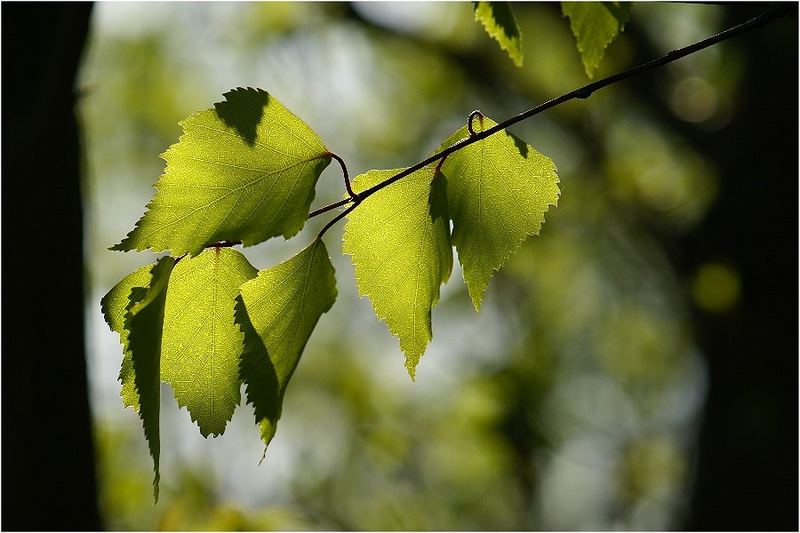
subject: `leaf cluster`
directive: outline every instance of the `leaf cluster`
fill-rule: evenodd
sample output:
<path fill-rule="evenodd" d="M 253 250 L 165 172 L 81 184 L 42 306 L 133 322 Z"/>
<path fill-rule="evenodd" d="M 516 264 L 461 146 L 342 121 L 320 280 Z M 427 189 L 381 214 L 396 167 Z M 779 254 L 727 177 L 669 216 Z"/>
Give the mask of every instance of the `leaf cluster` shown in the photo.
<path fill-rule="evenodd" d="M 441 286 L 450 279 L 455 247 L 474 308 L 479 310 L 491 278 L 529 235 L 538 235 L 547 209 L 559 199 L 558 179 L 553 161 L 506 130 L 463 142 L 483 131 L 499 126 L 479 112 L 443 142 L 437 152 L 459 146 L 429 165 L 390 170 L 370 170 L 350 182 L 343 159 L 329 151 L 314 131 L 265 90 L 239 88 L 226 93 L 224 100 L 183 120 L 180 140 L 161 155 L 167 165 L 144 215 L 112 250 L 167 252 L 171 254 L 133 272 L 113 287 L 100 303 L 109 327 L 119 334 L 123 355 L 120 374 L 122 403 L 138 412 L 154 463 L 154 496 L 158 497 L 160 441 L 159 434 L 160 382 L 170 384 L 179 407 L 185 407 L 204 437 L 222 435 L 240 400 L 240 386 L 244 383 L 247 402 L 254 406 L 256 423 L 266 448 L 275 433 L 288 383 L 319 317 L 331 308 L 337 296 L 335 273 L 321 236 L 330 225 L 347 215 L 341 250 L 352 257 L 358 291 L 370 299 L 376 315 L 398 339 L 411 379 L 432 337 L 432 308 L 438 303 Z M 304 226 L 320 174 L 334 158 L 342 165 L 347 195 L 344 200 L 310 215 L 352 204 L 332 220 L 309 246 L 282 264 L 258 271 L 233 245 L 253 246 L 275 236 L 294 237 Z M 628 7 L 595 3 L 563 5 L 564 15 L 569 16 L 588 76 L 592 76 L 605 48 L 627 21 Z M 502 2 L 474 2 L 474 17 L 520 67 L 523 62 L 522 35 L 510 5 Z"/>
<path fill-rule="evenodd" d="M 554 162 L 507 131 L 472 143 L 434 164 L 395 179 L 405 169 L 368 171 L 349 182 L 343 160 L 326 148 L 316 134 L 272 95 L 259 89 L 239 89 L 224 94 L 226 100 L 181 122 L 184 133 L 163 155 L 167 165 L 145 214 L 114 250 L 168 250 L 171 254 L 126 276 L 101 300 L 102 311 L 111 329 L 119 334 L 124 353 L 120 375 L 123 403 L 139 413 L 154 463 L 156 498 L 158 489 L 160 381 L 170 385 L 180 408 L 185 406 L 204 437 L 221 435 L 239 402 L 242 382 L 266 447 L 274 436 L 286 388 L 309 338 L 321 315 L 331 308 L 337 296 L 335 273 L 320 235 L 302 251 L 281 264 L 258 271 L 233 244 L 253 245 L 280 234 L 289 239 L 303 227 L 320 173 L 334 157 L 343 164 L 350 206 L 333 221 L 347 215 L 342 248 L 353 260 L 358 291 L 371 299 L 376 314 L 399 340 L 411 378 L 432 336 L 431 311 L 438 301 L 440 286 L 450 278 L 455 245 L 475 308 L 479 309 L 489 280 L 528 235 L 538 234 L 547 208 L 556 203 L 559 194 Z M 472 123 L 447 138 L 441 147 L 451 146 L 474 134 Z M 481 114 L 478 121 L 482 130 L 496 124 Z"/>
<path fill-rule="evenodd" d="M 591 79 L 597 71 L 606 49 L 623 30 L 630 17 L 631 4 L 624 2 L 561 2 L 562 15 L 569 18 L 572 32 L 587 76 Z M 522 67 L 524 59 L 523 36 L 510 2 L 499 2 L 474 1 L 473 5 L 474 19 L 482 25 L 489 36 L 496 40 L 501 49 L 505 51 L 517 67 Z"/>

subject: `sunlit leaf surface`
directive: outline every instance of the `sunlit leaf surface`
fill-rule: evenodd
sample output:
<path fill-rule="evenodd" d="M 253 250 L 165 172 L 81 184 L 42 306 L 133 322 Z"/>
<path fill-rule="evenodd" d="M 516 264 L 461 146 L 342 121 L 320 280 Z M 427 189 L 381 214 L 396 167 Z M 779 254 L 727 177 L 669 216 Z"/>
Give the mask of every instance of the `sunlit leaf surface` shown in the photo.
<path fill-rule="evenodd" d="M 447 194 L 450 216 L 453 221 L 452 239 L 456 248 L 470 296 L 476 309 L 480 308 L 484 293 L 492 276 L 528 236 L 538 234 L 549 206 L 556 205 L 559 196 L 558 179 L 554 162 L 509 132 L 499 132 L 449 155 L 442 166 L 442 171 L 447 180 Z M 466 126 L 453 134 L 442 146 L 448 146 L 469 135 Z M 480 129 L 488 129 L 497 123 L 482 116 Z"/>
<path fill-rule="evenodd" d="M 377 316 L 385 321 L 391 332 L 399 338 L 401 348 L 406 356 L 406 366 L 413 379 L 419 360 L 431 338 L 431 308 L 438 302 L 440 285 L 446 282 L 452 269 L 452 250 L 450 242 L 445 183 L 443 176 L 435 171 L 434 167 L 428 167 L 407 176 L 367 198 L 349 216 L 343 239 L 343 252 L 352 256 L 355 269 L 355 278 L 360 293 L 370 298 Z M 371 171 L 356 178 L 353 185 L 358 193 L 402 171 L 398 170 Z"/>
<path fill-rule="evenodd" d="M 501 48 L 506 51 L 517 67 L 521 67 L 523 63 L 522 35 L 510 4 L 506 2 L 495 2 L 479 1 L 473 3 L 475 20 L 481 23 L 488 35 L 495 39 Z"/>
<path fill-rule="evenodd" d="M 234 304 L 240 285 L 256 276 L 256 270 L 241 253 L 230 248 L 209 248 L 196 257 L 182 259 L 173 270 L 167 293 L 161 356 L 161 379 L 172 386 L 178 405 L 186 407 L 204 436 L 222 434 L 240 399 L 240 390 L 238 370 L 242 344 L 242 333 L 234 321 Z"/>
<path fill-rule="evenodd" d="M 570 18 L 570 24 L 587 76 L 593 78 L 607 47 L 612 43 L 623 29 L 630 16 L 631 3 L 619 2 L 561 2 L 563 14 Z"/>
<path fill-rule="evenodd" d="M 259 426 L 262 440 L 268 445 L 275 432 L 286 387 L 298 363 L 303 350 L 321 315 L 333 306 L 337 293 L 335 276 L 324 242 L 317 240 L 290 259 L 273 267 L 259 272 L 257 277 L 242 285 L 235 319 L 243 330 L 245 346 L 241 364 L 241 377 L 246 386 L 247 402 L 254 405 L 256 422 Z"/>
<path fill-rule="evenodd" d="M 156 193 L 143 216 L 126 238 L 111 249 L 169 251 L 174 255 L 198 254 L 206 244 L 221 241 L 240 241 L 245 245 L 252 245 L 274 236 L 292 237 L 303 227 L 320 173 L 330 162 L 329 154 L 319 137 L 302 121 L 288 110 L 273 96 L 263 90 L 238 88 L 225 94 L 226 101 L 215 104 L 215 108 L 199 112 L 180 122 L 185 134 L 162 155 L 167 163 L 166 171 L 155 185 Z"/>

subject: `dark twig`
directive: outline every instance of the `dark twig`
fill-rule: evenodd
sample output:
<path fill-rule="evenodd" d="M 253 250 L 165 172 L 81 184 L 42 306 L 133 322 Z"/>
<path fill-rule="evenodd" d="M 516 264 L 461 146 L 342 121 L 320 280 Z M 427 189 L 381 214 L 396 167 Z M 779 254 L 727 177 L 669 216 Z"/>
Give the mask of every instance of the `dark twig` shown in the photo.
<path fill-rule="evenodd" d="M 321 229 L 316 238 L 318 241 L 324 235 L 327 230 L 357 207 L 360 202 L 359 203 L 355 203 L 340 213 L 335 217 L 331 220 Z"/>
<path fill-rule="evenodd" d="M 309 214 L 308 218 L 312 218 L 329 211 L 345 205 L 353 201 L 353 198 L 347 198 L 342 200 L 341 200 L 325 206 L 314 211 Z"/>
<path fill-rule="evenodd" d="M 359 202 L 359 195 L 353 191 L 349 177 L 349 174 L 346 165 L 344 161 L 341 157 L 334 153 L 328 151 L 328 155 L 337 161 L 342 169 L 345 186 L 348 194 L 351 200 L 357 203 Z"/>
<path fill-rule="evenodd" d="M 589 84 L 538 105 L 532 108 L 483 131 L 475 133 L 472 129 L 472 121 L 480 112 L 475 110 L 470 114 L 467 123 L 470 136 L 455 143 L 449 147 L 409 167 L 389 178 L 360 193 L 356 197 L 348 191 L 352 197 L 329 205 L 310 213 L 309 218 L 344 205 L 353 201 L 359 200 L 329 222 L 320 233 L 324 233 L 329 227 L 355 208 L 363 200 L 382 189 L 438 160 L 442 160 L 452 153 L 492 135 L 528 118 L 573 99 L 585 99 L 592 95 L 595 91 L 626 79 L 670 63 L 689 55 L 769 23 L 788 14 L 796 4 L 792 3 L 784 3 L 776 6 L 772 9 L 715 35 L 682 48 L 671 51 L 661 57 L 633 67 L 624 71 Z"/>
<path fill-rule="evenodd" d="M 242 244 L 242 241 L 219 241 L 205 245 L 205 248 L 219 248 L 230 247 Z"/>
<path fill-rule="evenodd" d="M 343 174 L 345 186 L 349 197 L 345 199 L 330 204 L 311 212 L 308 216 L 309 219 L 352 202 L 353 202 L 357 205 L 363 199 L 352 188 L 347 168 L 343 159 L 335 153 L 328 152 L 328 155 L 336 160 L 341 166 Z"/>
<path fill-rule="evenodd" d="M 473 121 L 475 118 L 479 118 L 481 122 L 482 127 L 484 116 L 480 110 L 473 110 L 469 115 L 467 121 L 467 128 L 470 135 L 471 136 L 477 135 L 473 128 Z"/>

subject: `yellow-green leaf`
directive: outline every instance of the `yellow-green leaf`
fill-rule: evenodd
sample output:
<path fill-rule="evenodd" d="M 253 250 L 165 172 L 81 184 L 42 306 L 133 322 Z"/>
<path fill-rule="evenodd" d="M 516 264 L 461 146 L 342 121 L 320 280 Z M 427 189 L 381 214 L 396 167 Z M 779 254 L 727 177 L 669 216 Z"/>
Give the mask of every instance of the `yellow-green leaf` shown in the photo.
<path fill-rule="evenodd" d="M 262 90 L 240 88 L 224 94 L 226 101 L 194 114 L 180 124 L 185 134 L 161 156 L 167 161 L 166 171 L 155 185 L 156 191 L 147 211 L 124 240 L 111 248 L 115 250 L 170 250 L 172 255 L 199 254 L 206 244 L 221 241 L 240 241 L 245 245 L 252 245 L 279 234 L 287 238 L 296 234 L 304 225 L 320 173 L 331 162 L 329 152 L 311 128 L 289 111 L 273 96 Z"/>
<path fill-rule="evenodd" d="M 452 240 L 457 250 L 465 281 L 475 308 L 479 310 L 486 289 L 493 273 L 500 268 L 528 236 L 538 234 L 549 206 L 556 205 L 559 196 L 558 179 L 554 162 L 509 132 L 502 131 L 463 148 L 448 156 L 442 166 L 442 172 L 446 178 L 449 213 L 453 223 Z M 465 126 L 452 135 L 442 146 L 449 146 L 469 135 Z M 486 117 L 481 117 L 479 130 L 492 128 L 497 123 Z"/>
<path fill-rule="evenodd" d="M 160 399 L 160 358 L 165 301 L 170 275 L 175 263 L 172 257 L 163 257 L 151 269 L 152 275 L 143 298 L 133 306 L 126 315 L 124 327 L 128 330 L 128 349 L 130 353 L 135 385 L 139 400 L 139 415 L 142 420 L 145 435 L 154 464 L 154 499 L 158 501 L 160 444 L 159 427 Z"/>
<path fill-rule="evenodd" d="M 631 4 L 623 2 L 562 2 L 562 13 L 569 18 L 571 28 L 576 40 L 577 49 L 580 53 L 586 74 L 591 79 L 598 67 L 608 45 L 612 43 L 623 29 L 629 18 Z"/>
<path fill-rule="evenodd" d="M 135 411 L 139 412 L 139 400 L 134 381 L 134 375 L 130 352 L 128 350 L 128 331 L 125 327 L 125 318 L 131 307 L 143 299 L 147 292 L 147 287 L 152 277 L 151 271 L 156 264 L 149 264 L 138 269 L 124 278 L 111 289 L 101 300 L 101 310 L 111 330 L 119 334 L 121 344 L 123 348 L 123 359 L 118 379 L 122 382 L 121 393 L 124 407 L 132 407 Z"/>
<path fill-rule="evenodd" d="M 330 309 L 335 301 L 337 293 L 334 271 L 325 246 L 319 239 L 290 259 L 273 267 L 259 272 L 257 277 L 241 285 L 236 311 L 236 320 L 244 334 L 244 350 L 240 367 L 240 375 L 246 386 L 247 401 L 254 406 L 256 422 L 259 426 L 262 440 L 268 445 L 274 435 L 281 412 L 282 401 L 288 383 L 298 363 L 303 350 L 321 315 Z"/>
<path fill-rule="evenodd" d="M 179 406 L 186 406 L 193 421 L 197 423 L 203 436 L 222 434 L 240 400 L 239 365 L 243 339 L 240 329 L 234 322 L 234 307 L 239 288 L 243 283 L 255 277 L 256 271 L 241 253 L 231 248 L 210 248 L 193 258 L 183 258 L 173 269 L 167 292 L 161 356 L 161 379 L 172 387 Z"/>
<path fill-rule="evenodd" d="M 431 166 L 413 173 L 370 196 L 349 214 L 343 237 L 343 252 L 351 255 L 355 270 L 355 278 L 360 294 L 369 297 L 376 314 L 400 340 L 400 346 L 406 357 L 406 366 L 412 379 L 419 361 L 432 337 L 431 322 L 431 309 L 438 302 L 440 285 L 446 282 L 452 269 L 452 249 L 450 241 L 445 184 L 443 177 Z M 357 193 L 363 191 L 398 173 L 403 169 L 370 171 L 355 178 L 353 185 Z"/>
<path fill-rule="evenodd" d="M 487 34 L 497 41 L 500 47 L 505 50 L 517 67 L 521 67 L 523 63 L 522 35 L 509 2 L 497 2 L 479 1 L 473 3 L 474 14 L 475 20 L 482 24 Z"/>

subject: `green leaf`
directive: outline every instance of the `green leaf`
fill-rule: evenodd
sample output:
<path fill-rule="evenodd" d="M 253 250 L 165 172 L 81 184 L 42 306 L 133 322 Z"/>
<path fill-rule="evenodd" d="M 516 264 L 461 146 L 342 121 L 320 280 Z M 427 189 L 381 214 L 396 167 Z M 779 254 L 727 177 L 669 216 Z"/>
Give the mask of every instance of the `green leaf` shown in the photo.
<path fill-rule="evenodd" d="M 521 67 L 523 62 L 522 35 L 510 4 L 506 2 L 493 2 L 479 1 L 473 3 L 474 19 L 482 24 L 487 34 L 496 40 L 501 48 L 506 51 L 517 67 Z"/>
<path fill-rule="evenodd" d="M 244 334 L 244 349 L 240 369 L 240 375 L 246 386 L 247 401 L 254 406 L 256 422 L 259 426 L 262 439 L 267 446 L 274 435 L 280 414 L 285 390 L 305 346 L 321 315 L 331 308 L 337 295 L 334 271 L 325 246 L 320 239 L 287 261 L 258 273 L 257 277 L 243 284 L 240 289 L 240 296 L 236 309 L 236 320 Z"/>
<path fill-rule="evenodd" d="M 106 294 L 101 301 L 101 310 L 111 330 L 119 334 L 121 344 L 123 348 L 123 360 L 118 380 L 122 382 L 121 395 L 124 407 L 132 407 L 135 411 L 139 412 L 139 400 L 134 381 L 134 375 L 130 352 L 128 350 L 128 331 L 125 327 L 125 317 L 131 307 L 143 299 L 147 291 L 147 287 L 152 277 L 151 273 L 154 263 L 142 267 L 125 277 Z"/>
<path fill-rule="evenodd" d="M 123 401 L 123 407 L 131 407 L 134 411 L 138 413 L 140 408 L 138 392 L 136 390 L 134 379 L 134 371 L 130 353 L 124 347 L 123 357 L 119 374 L 118 379 L 122 383 L 120 394 Z"/>
<path fill-rule="evenodd" d="M 503 131 L 476 142 L 449 155 L 442 166 L 442 172 L 447 180 L 447 194 L 449 211 L 453 224 L 452 240 L 457 250 L 465 281 L 475 308 L 479 310 L 485 291 L 492 276 L 529 235 L 537 235 L 544 220 L 544 215 L 550 205 L 556 205 L 559 196 L 558 179 L 553 161 L 540 153 L 513 134 Z M 465 127 L 452 135 L 441 147 L 446 147 L 470 135 Z M 497 124 L 490 119 L 482 116 L 479 130 L 487 129 Z"/>
<path fill-rule="evenodd" d="M 623 2 L 561 2 L 563 15 L 569 17 L 571 28 L 576 40 L 577 48 L 580 53 L 586 74 L 591 79 L 598 67 L 608 45 L 612 43 L 623 29 L 629 18 L 631 5 Z"/>
<path fill-rule="evenodd" d="M 351 255 L 355 270 L 355 278 L 360 294 L 369 297 L 377 316 L 386 323 L 389 329 L 400 340 L 400 346 L 406 357 L 406 366 L 412 379 L 419 361 L 432 337 L 431 324 L 431 309 L 438 302 L 440 285 L 446 282 L 452 269 L 452 248 L 450 242 L 446 184 L 442 176 L 432 166 L 413 173 L 368 197 L 349 214 L 343 237 L 343 252 Z M 389 178 L 403 169 L 370 171 L 355 178 L 353 184 L 357 193 Z"/>
<path fill-rule="evenodd" d="M 183 258 L 173 269 L 167 293 L 161 352 L 161 379 L 172 386 L 178 405 L 187 407 L 193 421 L 197 423 L 203 436 L 222 434 L 240 399 L 240 387 L 238 370 L 243 338 L 240 328 L 234 323 L 234 307 L 239 288 L 245 282 L 255 277 L 256 271 L 241 253 L 230 248 L 210 248 L 193 258 Z"/>
<path fill-rule="evenodd" d="M 170 275 L 176 260 L 167 256 L 158 261 L 151 269 L 151 278 L 146 288 L 146 293 L 140 301 L 133 305 L 126 315 L 124 328 L 129 331 L 128 344 L 134 376 L 134 381 L 140 404 L 139 415 L 142 420 L 145 435 L 154 463 L 154 499 L 158 501 L 160 443 L 159 430 L 160 386 L 160 359 L 165 301 Z"/>
<path fill-rule="evenodd" d="M 295 235 L 304 225 L 320 173 L 331 161 L 330 155 L 320 139 L 308 126 L 265 91 L 239 88 L 225 94 L 226 101 L 215 104 L 215 108 L 196 113 L 181 123 L 184 133 L 177 144 L 171 146 L 162 156 L 167 162 L 166 170 L 155 186 L 156 192 L 144 215 L 124 240 L 110 249 L 116 250 L 171 250 L 172 255 L 199 254 L 206 244 L 221 241 L 240 241 L 245 245 L 252 245 L 281 234 L 286 238 Z"/>

